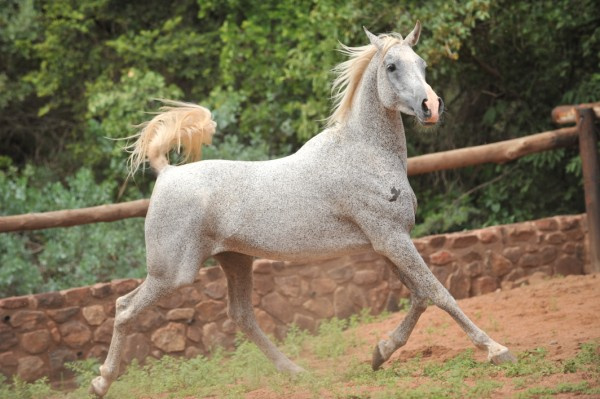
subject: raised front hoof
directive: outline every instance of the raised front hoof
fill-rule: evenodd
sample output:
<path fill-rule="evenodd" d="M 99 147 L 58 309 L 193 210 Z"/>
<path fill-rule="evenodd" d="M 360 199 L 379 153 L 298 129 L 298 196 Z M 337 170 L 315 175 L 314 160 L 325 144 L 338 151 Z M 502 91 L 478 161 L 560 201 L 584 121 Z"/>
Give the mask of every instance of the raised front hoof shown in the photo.
<path fill-rule="evenodd" d="M 376 345 L 373 352 L 372 359 L 372 370 L 375 371 L 379 370 L 384 362 L 386 361 L 382 355 L 380 350 L 379 345 Z"/>
<path fill-rule="evenodd" d="M 107 392 L 110 385 L 104 377 L 100 376 L 93 379 L 90 385 L 89 392 L 90 394 L 94 395 L 99 398 L 102 398 Z"/>
<path fill-rule="evenodd" d="M 517 362 L 517 358 L 507 349 L 509 348 L 504 348 L 500 350 L 492 354 L 492 353 L 489 354 L 488 359 L 492 364 L 499 365 L 505 363 L 515 363 Z"/>

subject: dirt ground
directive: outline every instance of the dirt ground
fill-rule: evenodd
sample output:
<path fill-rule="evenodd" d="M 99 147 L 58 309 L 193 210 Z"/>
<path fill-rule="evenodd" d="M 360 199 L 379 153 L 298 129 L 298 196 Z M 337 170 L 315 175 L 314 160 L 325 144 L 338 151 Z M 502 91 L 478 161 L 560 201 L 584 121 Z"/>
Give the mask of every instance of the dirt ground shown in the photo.
<path fill-rule="evenodd" d="M 516 354 L 542 347 L 547 350 L 547 359 L 556 362 L 574 357 L 578 352 L 582 343 L 600 340 L 600 275 L 558 277 L 534 281 L 529 285 L 458 301 L 461 308 L 476 324 L 498 342 L 508 347 Z M 389 367 L 396 362 L 405 362 L 421 352 L 423 359 L 443 361 L 453 357 L 473 346 L 464 333 L 448 315 L 436 307 L 431 306 L 421 317 L 406 346 L 397 351 L 383 367 Z M 358 338 L 372 345 L 396 327 L 405 313 L 396 313 L 383 321 L 362 326 L 358 330 Z M 581 381 L 585 376 L 574 374 L 556 374 L 544 378 L 543 383 L 550 386 L 563 382 Z M 372 346 L 356 348 L 351 355 L 370 365 Z M 247 393 L 246 398 L 274 398 L 279 396 L 267 388 Z M 494 393 L 492 397 L 513 397 L 517 392 L 507 382 L 502 388 Z M 485 362 L 487 353 L 481 351 L 475 351 L 475 360 Z M 288 397 L 304 398 L 309 396 L 295 393 Z M 572 396 L 559 394 L 561 398 Z M 345 364 L 342 358 L 339 366 Z M 311 362 L 311 366 L 320 366 Z"/>
<path fill-rule="evenodd" d="M 515 353 L 542 347 L 548 349 L 548 359 L 557 360 L 573 357 L 577 352 L 581 343 L 600 338 L 600 275 L 570 276 L 536 281 L 532 284 L 505 291 L 498 291 L 489 294 L 457 301 L 460 307 L 474 322 L 496 341 L 506 346 Z M 391 357 L 390 362 L 406 360 L 418 352 L 430 353 L 431 358 L 443 360 L 455 356 L 464 350 L 473 346 L 461 329 L 447 314 L 436 307 L 430 307 L 421 317 L 407 344 Z M 403 314 L 395 314 L 383 322 L 367 326 L 360 329 L 365 338 L 374 331 L 381 332 L 381 339 L 402 320 Z M 476 351 L 476 359 L 484 361 L 487 353 Z"/>

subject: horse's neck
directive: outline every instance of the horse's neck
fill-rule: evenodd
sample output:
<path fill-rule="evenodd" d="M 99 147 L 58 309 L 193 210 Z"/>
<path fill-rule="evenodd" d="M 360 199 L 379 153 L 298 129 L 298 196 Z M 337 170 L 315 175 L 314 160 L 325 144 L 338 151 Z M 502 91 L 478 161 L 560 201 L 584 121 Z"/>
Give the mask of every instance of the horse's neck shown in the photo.
<path fill-rule="evenodd" d="M 348 132 L 354 139 L 367 142 L 370 146 L 381 147 L 383 151 L 390 151 L 400 158 L 406 171 L 407 154 L 405 134 L 400 112 L 384 108 L 377 93 L 377 66 L 379 62 L 379 58 L 373 59 L 365 72 L 348 117 L 347 126 Z"/>

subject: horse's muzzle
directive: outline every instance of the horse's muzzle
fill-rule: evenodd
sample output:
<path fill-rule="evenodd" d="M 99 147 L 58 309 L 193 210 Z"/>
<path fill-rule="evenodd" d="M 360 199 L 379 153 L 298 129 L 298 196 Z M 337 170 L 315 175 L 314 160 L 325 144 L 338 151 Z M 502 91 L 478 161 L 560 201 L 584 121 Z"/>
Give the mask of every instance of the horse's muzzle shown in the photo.
<path fill-rule="evenodd" d="M 427 98 L 422 101 L 421 105 L 421 109 L 423 116 L 423 120 L 424 124 L 431 125 L 436 124 L 439 120 L 441 114 L 442 114 L 444 106 L 441 98 L 433 91 L 429 85 L 427 85 L 426 90 Z"/>

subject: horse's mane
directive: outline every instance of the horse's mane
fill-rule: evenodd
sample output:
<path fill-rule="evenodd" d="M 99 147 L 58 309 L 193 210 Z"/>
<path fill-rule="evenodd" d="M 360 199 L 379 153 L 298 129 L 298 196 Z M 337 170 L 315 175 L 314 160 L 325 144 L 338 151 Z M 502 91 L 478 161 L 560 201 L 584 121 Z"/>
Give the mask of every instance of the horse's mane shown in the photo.
<path fill-rule="evenodd" d="M 372 44 L 356 47 L 351 47 L 340 43 L 340 52 L 348 56 L 348 60 L 341 63 L 332 70 L 338 75 L 332 85 L 332 97 L 334 101 L 334 106 L 333 111 L 327 120 L 327 126 L 331 127 L 338 123 L 342 122 L 346 119 L 348 112 L 351 108 L 353 100 L 365 71 L 370 62 L 377 52 L 378 48 Z M 393 33 L 380 35 L 379 39 L 383 41 L 382 58 L 393 45 L 402 43 L 402 37 L 398 34 Z"/>

